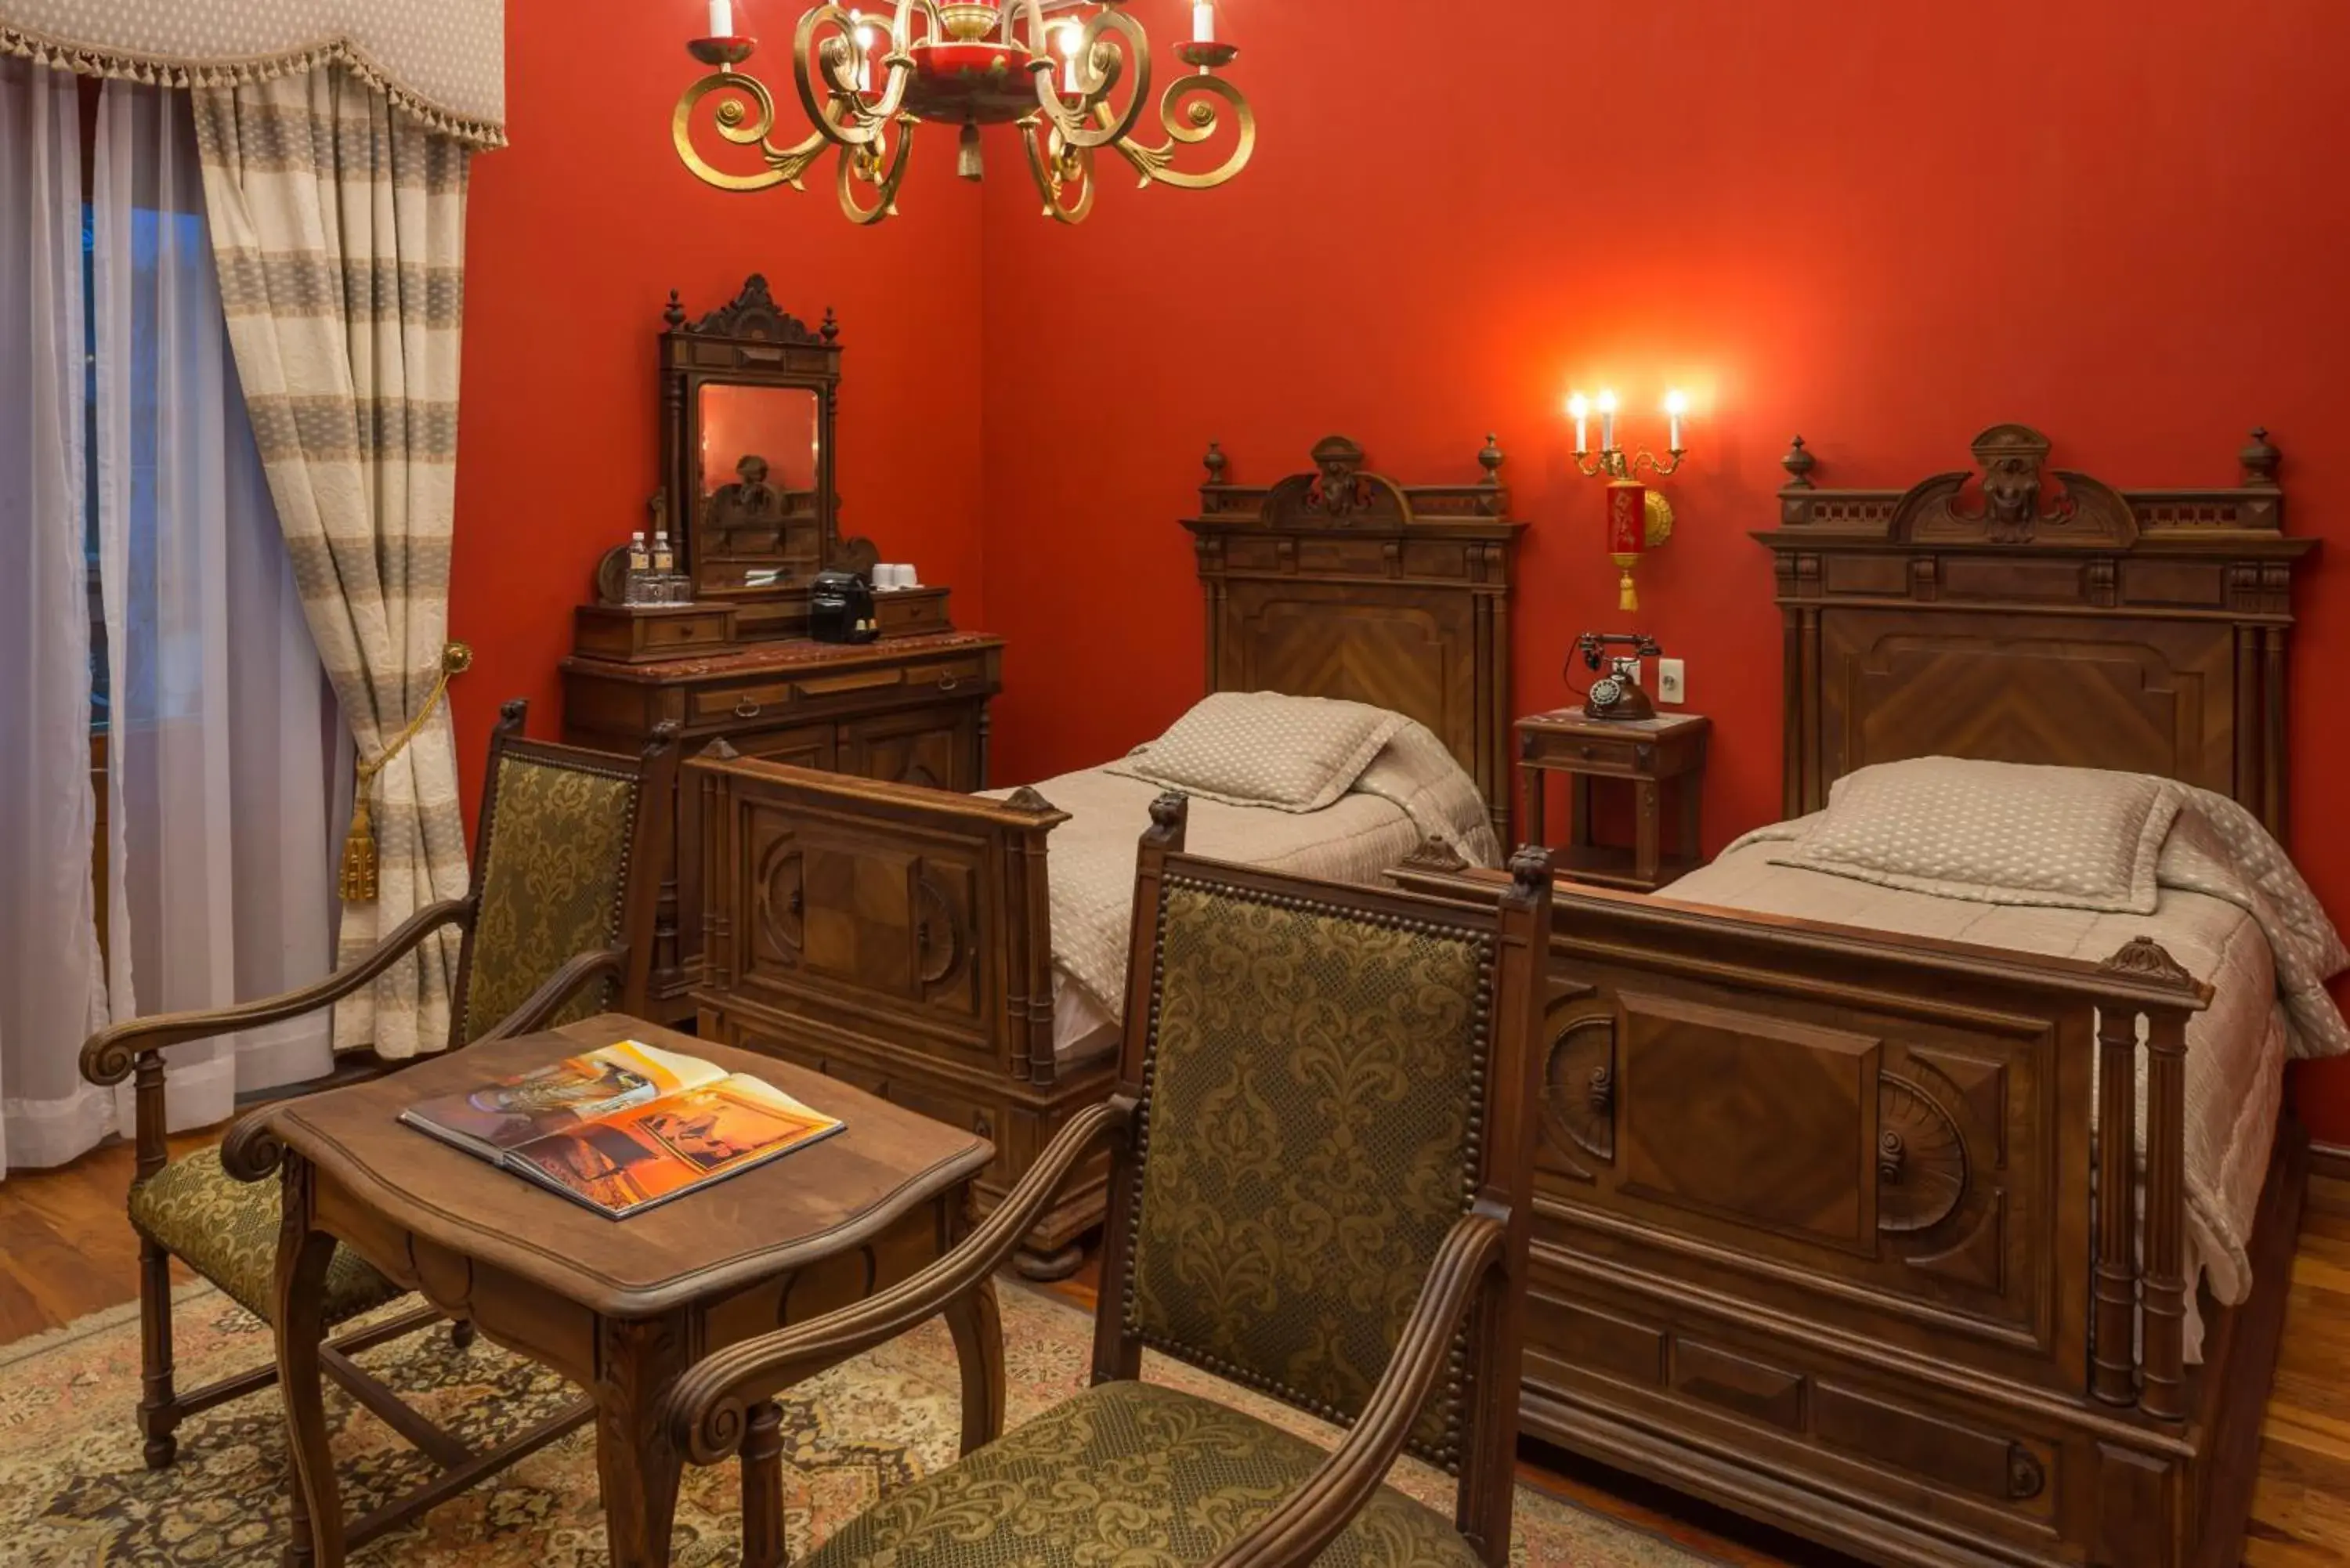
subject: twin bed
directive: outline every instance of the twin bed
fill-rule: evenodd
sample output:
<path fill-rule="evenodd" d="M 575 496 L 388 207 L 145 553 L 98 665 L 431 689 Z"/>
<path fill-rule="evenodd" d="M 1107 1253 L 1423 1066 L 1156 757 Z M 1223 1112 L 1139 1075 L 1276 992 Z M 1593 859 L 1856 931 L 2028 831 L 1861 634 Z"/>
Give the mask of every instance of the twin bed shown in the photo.
<path fill-rule="evenodd" d="M 1770 533 L 1786 635 L 1786 815 L 1658 898 L 1562 888 L 1556 904 L 1523 1429 L 1881 1563 L 2230 1564 L 2241 1541 L 2304 1179 L 2307 1141 L 2282 1103 L 2284 1060 L 2350 1045 L 2322 983 L 2349 958 L 2284 857 L 2284 655 L 2293 571 L 2310 546 L 2283 535 L 2273 449 L 2256 443 L 2233 490 L 2123 493 L 2077 473 L 2043 481 L 2044 440 L 2009 425 L 1977 439 L 1980 495 L 1956 472 L 1896 493 L 1818 490 L 1800 455 Z M 711 825 L 713 957 L 703 1028 L 835 1070 L 987 1131 L 1005 1151 L 999 1192 L 1073 1107 L 1107 1091 L 1101 939 L 1123 929 L 1135 838 L 1161 778 L 1207 790 L 1249 703 L 1211 704 L 1128 761 L 985 802 L 742 763 L 697 763 Z M 1326 442 L 1314 473 L 1258 493 L 1211 483 L 1194 529 L 1209 601 L 1210 691 L 1352 698 L 1420 722 L 1381 738 L 1372 773 L 1430 736 L 1500 819 L 1512 528 L 1498 485 L 1407 492 L 1359 472 L 1359 452 Z M 1424 755 L 1411 805 L 1358 768 L 1318 810 L 1194 805 L 1192 848 L 1276 859 L 1268 817 L 1318 875 L 1364 876 L 1420 838 L 1393 878 L 1439 896 L 1487 898 L 1481 826 Z M 1029 1262 L 1049 1272 L 1099 1212 L 1098 1183 L 1066 1200 Z M 1355 757 L 1337 743 L 1315 752 L 1323 786 Z"/>
<path fill-rule="evenodd" d="M 999 1200 L 1069 1116 L 1109 1094 L 1137 843 L 1160 778 L 1180 776 L 1194 796 L 1188 840 L 1194 850 L 1333 878 L 1372 879 L 1432 836 L 1483 859 L 1506 817 L 1510 587 L 1517 535 L 1494 447 L 1480 454 L 1485 478 L 1471 484 L 1405 486 L 1365 471 L 1360 448 L 1335 436 L 1314 448 L 1312 470 L 1263 488 L 1223 483 L 1224 458 L 1211 452 L 1192 532 L 1206 615 L 1208 704 L 1141 755 L 992 796 L 969 796 L 725 757 L 697 759 L 682 787 L 701 791 L 707 970 L 697 997 L 702 1033 L 812 1065 L 993 1140 L 1000 1155 L 976 1185 L 983 1210 Z M 1017 1265 L 1038 1279 L 1072 1272 L 1105 1210 L 1106 1161 L 1078 1173 L 1027 1238 Z M 1370 729 L 1305 732 L 1247 700 L 1254 692 L 1324 701 L 1340 717 L 1377 710 Z"/>

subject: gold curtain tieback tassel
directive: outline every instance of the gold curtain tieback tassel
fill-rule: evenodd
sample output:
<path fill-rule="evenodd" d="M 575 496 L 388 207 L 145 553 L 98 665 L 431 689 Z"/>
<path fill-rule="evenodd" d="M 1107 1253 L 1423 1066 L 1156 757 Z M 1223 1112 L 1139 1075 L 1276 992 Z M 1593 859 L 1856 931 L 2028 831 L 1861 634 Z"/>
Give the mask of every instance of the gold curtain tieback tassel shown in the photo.
<path fill-rule="evenodd" d="M 359 759 L 355 769 L 354 810 L 344 847 L 338 882 L 339 896 L 346 903 L 369 903 L 378 898 L 380 888 L 379 855 L 371 817 L 370 797 L 375 778 L 420 733 L 444 698 L 451 678 L 469 669 L 473 656 L 468 646 L 452 640 L 444 646 L 435 683 L 425 703 L 383 752 L 372 759 Z"/>

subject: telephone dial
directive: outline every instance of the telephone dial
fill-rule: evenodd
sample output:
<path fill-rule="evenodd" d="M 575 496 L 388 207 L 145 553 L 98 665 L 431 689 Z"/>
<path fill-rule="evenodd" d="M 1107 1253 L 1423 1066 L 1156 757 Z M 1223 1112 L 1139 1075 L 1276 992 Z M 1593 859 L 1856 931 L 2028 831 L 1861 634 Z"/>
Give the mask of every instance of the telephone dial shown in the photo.
<path fill-rule="evenodd" d="M 1648 720 L 1657 716 L 1653 702 L 1636 679 L 1639 659 L 1661 655 L 1661 646 L 1648 634 L 1585 632 L 1577 639 L 1577 649 L 1586 667 L 1596 673 L 1603 671 L 1587 690 L 1583 712 L 1587 719 L 1620 722 Z M 1629 653 L 1609 653 L 1610 648 L 1629 648 Z"/>

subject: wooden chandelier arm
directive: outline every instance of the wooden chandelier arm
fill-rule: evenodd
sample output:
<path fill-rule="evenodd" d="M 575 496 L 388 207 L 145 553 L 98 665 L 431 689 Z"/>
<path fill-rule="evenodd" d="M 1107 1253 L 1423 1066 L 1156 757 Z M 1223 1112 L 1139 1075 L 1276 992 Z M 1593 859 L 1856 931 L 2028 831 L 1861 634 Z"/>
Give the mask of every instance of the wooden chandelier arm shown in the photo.
<path fill-rule="evenodd" d="M 1462 1316 L 1505 1253 L 1506 1225 L 1490 1213 L 1471 1213 L 1458 1220 L 1445 1236 L 1386 1371 L 1346 1438 L 1281 1506 L 1214 1559 L 1210 1568 L 1302 1568 L 1318 1559 L 1378 1491 L 1406 1441 L 1440 1370 L 1443 1367 Z"/>
<path fill-rule="evenodd" d="M 660 1418 L 680 1449 L 697 1464 L 712 1464 L 733 1456 L 742 1443 L 749 1409 L 818 1366 L 829 1365 L 896 1337 L 936 1314 L 987 1280 L 1007 1261 L 1079 1161 L 1104 1137 L 1123 1132 L 1135 1111 L 1132 1101 L 1117 1096 L 1075 1115 L 1007 1196 L 965 1240 L 940 1260 L 889 1289 L 834 1313 L 739 1343 L 705 1358 L 684 1376 L 665 1398 Z"/>
<path fill-rule="evenodd" d="M 548 1020 L 571 1001 L 585 984 L 604 975 L 624 973 L 629 949 L 619 946 L 577 954 L 565 962 L 510 1014 L 468 1044 L 481 1044 L 534 1033 L 546 1027 Z"/>
<path fill-rule="evenodd" d="M 139 1057 L 173 1045 L 286 1021 L 333 1003 L 370 983 L 442 926 L 470 922 L 475 909 L 472 898 L 439 901 L 421 909 L 388 936 L 360 961 L 307 986 L 274 997 L 218 1010 L 157 1014 L 110 1026 L 88 1037 L 79 1059 L 83 1077 L 95 1085 L 110 1086 L 130 1076 Z"/>

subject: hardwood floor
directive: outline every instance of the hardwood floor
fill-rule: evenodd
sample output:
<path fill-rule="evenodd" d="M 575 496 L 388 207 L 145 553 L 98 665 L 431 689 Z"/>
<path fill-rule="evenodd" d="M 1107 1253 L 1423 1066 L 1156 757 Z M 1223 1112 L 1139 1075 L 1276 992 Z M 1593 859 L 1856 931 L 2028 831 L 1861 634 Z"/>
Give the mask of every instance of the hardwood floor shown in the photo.
<path fill-rule="evenodd" d="M 2245 1568 L 2350 1568 L 2350 1173 L 2314 1178 L 2294 1265 L 2282 1352 L 2268 1414 Z M 122 1210 L 132 1161 L 127 1147 L 114 1145 L 54 1171 L 16 1173 L 0 1181 L 0 1345 L 132 1299 L 136 1246 Z M 1661 1534 L 1741 1568 L 1824 1568 L 1847 1560 L 1562 1453 L 1530 1446 L 1520 1465 L 1523 1480 L 1593 1510 Z M 1090 1308 L 1094 1303 L 1093 1264 L 1051 1291 Z M 174 1138 L 174 1155 L 203 1146 L 217 1132 Z"/>

